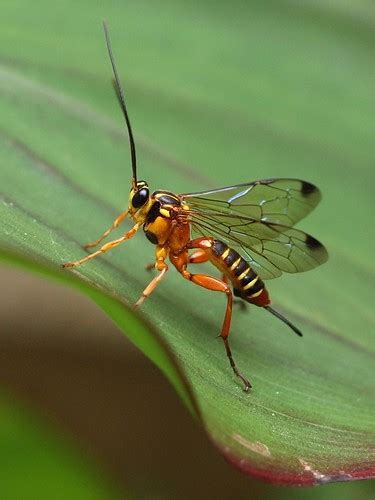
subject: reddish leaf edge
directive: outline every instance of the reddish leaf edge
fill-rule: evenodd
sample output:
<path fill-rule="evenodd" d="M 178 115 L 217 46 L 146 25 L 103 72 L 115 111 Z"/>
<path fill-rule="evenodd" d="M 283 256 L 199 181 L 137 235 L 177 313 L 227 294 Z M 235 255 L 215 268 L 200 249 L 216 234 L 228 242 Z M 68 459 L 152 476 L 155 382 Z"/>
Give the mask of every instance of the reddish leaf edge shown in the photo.
<path fill-rule="evenodd" d="M 224 457 L 226 461 L 243 473 L 265 482 L 276 486 L 305 487 L 311 487 L 332 483 L 375 479 L 375 466 L 371 466 L 360 464 L 355 465 L 345 470 L 341 469 L 339 470 L 335 469 L 323 472 L 306 461 L 299 459 L 301 466 L 301 472 L 295 472 L 282 470 L 274 468 L 268 470 L 256 467 L 252 463 L 233 454 L 226 448 L 214 443 Z"/>

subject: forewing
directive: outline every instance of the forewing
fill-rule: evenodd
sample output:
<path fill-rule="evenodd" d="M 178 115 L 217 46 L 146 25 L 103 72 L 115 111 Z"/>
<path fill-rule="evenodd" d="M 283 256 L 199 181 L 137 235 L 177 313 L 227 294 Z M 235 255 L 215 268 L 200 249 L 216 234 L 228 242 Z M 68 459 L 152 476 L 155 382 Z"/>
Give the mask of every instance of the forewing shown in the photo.
<path fill-rule="evenodd" d="M 245 216 L 259 221 L 283 225 L 288 227 L 292 226 L 312 211 L 320 201 L 321 194 L 318 188 L 312 184 L 305 181 L 294 179 L 266 179 L 250 183 L 226 187 L 220 189 L 195 193 L 188 193 L 180 195 L 192 209 L 213 211 L 229 215 Z"/>

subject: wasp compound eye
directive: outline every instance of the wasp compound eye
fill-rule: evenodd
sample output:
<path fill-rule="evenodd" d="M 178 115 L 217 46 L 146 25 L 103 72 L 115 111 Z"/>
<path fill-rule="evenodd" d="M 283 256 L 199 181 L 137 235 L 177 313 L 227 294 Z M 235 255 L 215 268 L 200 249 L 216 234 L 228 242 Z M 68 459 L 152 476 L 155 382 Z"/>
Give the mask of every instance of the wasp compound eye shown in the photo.
<path fill-rule="evenodd" d="M 136 191 L 132 199 L 132 206 L 135 208 L 139 208 L 143 206 L 148 200 L 149 196 L 149 191 L 147 188 L 143 188 L 137 191 Z"/>

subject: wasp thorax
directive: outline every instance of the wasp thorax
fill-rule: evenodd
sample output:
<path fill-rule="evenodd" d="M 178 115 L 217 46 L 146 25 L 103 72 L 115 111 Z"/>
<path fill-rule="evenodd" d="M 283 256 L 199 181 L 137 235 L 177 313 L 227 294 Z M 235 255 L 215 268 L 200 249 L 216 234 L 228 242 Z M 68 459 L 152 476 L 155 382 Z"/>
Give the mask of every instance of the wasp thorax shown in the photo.
<path fill-rule="evenodd" d="M 145 205 L 148 202 L 150 194 L 148 186 L 144 181 L 141 181 L 137 182 L 136 187 L 131 190 L 130 195 L 130 203 L 132 208 L 139 209 Z"/>

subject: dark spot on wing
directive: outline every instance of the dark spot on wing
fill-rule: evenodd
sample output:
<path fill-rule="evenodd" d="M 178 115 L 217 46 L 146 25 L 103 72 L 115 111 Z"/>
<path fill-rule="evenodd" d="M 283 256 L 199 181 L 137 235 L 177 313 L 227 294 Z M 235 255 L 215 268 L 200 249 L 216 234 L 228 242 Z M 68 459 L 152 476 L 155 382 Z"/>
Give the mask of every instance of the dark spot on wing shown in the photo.
<path fill-rule="evenodd" d="M 319 250 L 317 249 L 325 248 L 323 246 L 318 240 L 313 237 L 309 235 L 306 235 L 306 237 L 305 242 L 308 247 L 313 250 Z"/>
<path fill-rule="evenodd" d="M 305 181 L 301 181 L 301 193 L 306 196 L 307 196 L 317 191 L 317 187 L 310 183 Z"/>

